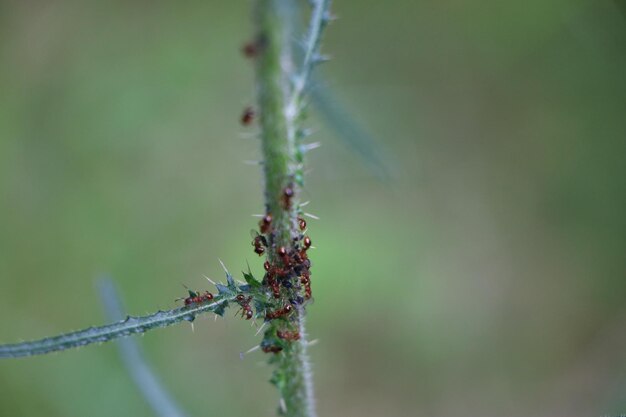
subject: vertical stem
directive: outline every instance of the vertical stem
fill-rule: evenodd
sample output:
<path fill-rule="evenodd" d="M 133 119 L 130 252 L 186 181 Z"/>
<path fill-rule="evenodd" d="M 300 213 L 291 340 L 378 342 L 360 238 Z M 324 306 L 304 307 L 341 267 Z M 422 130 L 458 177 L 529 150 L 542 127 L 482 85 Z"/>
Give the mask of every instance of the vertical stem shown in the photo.
<path fill-rule="evenodd" d="M 258 34 L 257 41 L 261 49 L 256 62 L 258 108 L 260 115 L 262 151 L 264 157 L 265 197 L 266 211 L 272 215 L 273 232 L 270 237 L 268 255 L 269 261 L 273 264 L 280 262 L 276 249 L 284 246 L 288 251 L 294 249 L 294 240 L 299 234 L 297 214 L 299 206 L 300 182 L 296 177 L 300 166 L 297 161 L 295 137 L 295 115 L 288 108 L 288 101 L 293 91 L 292 81 L 295 72 L 292 57 L 292 46 L 290 19 L 284 15 L 287 9 L 283 2 L 292 0 L 257 0 L 255 17 Z M 281 395 L 280 414 L 291 417 L 315 417 L 312 379 L 306 351 L 307 344 L 304 319 L 304 306 L 299 306 L 293 313 L 294 323 L 300 334 L 300 340 L 292 342 L 288 347 L 270 360 L 277 367 L 273 379 Z M 294 192 L 288 204 L 285 204 L 284 193 L 289 188 Z M 274 326 L 273 321 L 269 331 L 275 331 Z"/>

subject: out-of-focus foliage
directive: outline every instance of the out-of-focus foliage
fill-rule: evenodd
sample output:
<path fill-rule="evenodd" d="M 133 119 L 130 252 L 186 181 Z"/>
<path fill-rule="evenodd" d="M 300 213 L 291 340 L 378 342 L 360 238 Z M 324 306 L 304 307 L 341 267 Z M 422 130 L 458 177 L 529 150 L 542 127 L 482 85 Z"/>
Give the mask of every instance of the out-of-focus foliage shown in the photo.
<path fill-rule="evenodd" d="M 316 250 L 312 253 L 314 304 L 310 307 L 309 330 L 321 342 L 312 350 L 321 415 L 364 416 L 450 415 L 575 416 L 614 414 L 626 411 L 626 308 L 626 223 L 625 164 L 626 28 L 623 9 L 610 0 L 502 1 L 344 1 L 334 4 L 339 21 L 328 29 L 324 50 L 335 58 L 322 72 L 332 91 L 389 151 L 393 179 L 382 183 L 314 117 L 310 122 L 324 146 L 309 157 L 308 209 L 323 219 L 308 223 Z M 185 294 L 180 282 L 200 290 L 207 284 L 200 274 L 221 277 L 220 257 L 233 272 L 249 261 L 254 273 L 263 268 L 251 250 L 248 231 L 257 223 L 249 214 L 263 212 L 259 168 L 240 163 L 259 156 L 253 129 L 237 125 L 241 109 L 253 101 L 253 69 L 240 55 L 240 47 L 251 35 L 248 2 L 4 2 L 0 4 L 0 285 L 0 342 L 37 338 L 105 321 L 92 283 L 101 271 L 116 277 L 131 315 L 174 306 L 173 299 Z M 139 340 L 162 379 L 191 415 L 242 415 L 273 415 L 275 399 L 260 352 L 239 360 L 239 354 L 258 340 L 245 322 L 229 320 L 198 320 L 194 334 L 185 325 L 154 332 Z M 103 345 L 55 355 L 0 363 L 0 416 L 150 416 L 111 346 Z"/>

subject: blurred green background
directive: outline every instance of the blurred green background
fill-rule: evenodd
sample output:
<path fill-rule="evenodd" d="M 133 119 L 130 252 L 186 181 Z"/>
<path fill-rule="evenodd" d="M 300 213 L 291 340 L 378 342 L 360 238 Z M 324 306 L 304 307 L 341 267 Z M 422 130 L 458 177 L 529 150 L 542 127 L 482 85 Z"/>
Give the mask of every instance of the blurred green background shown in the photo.
<path fill-rule="evenodd" d="M 306 198 L 321 221 L 311 221 L 314 302 L 309 309 L 309 331 L 320 342 L 312 351 L 320 416 L 596 416 L 626 412 L 626 8 L 621 1 L 598 0 L 460 1 L 406 1 L 343 0 L 333 6 L 340 19 L 328 29 L 323 50 L 335 58 L 320 71 L 337 98 L 384 148 L 390 177 L 383 181 L 314 114 L 309 121 L 323 147 L 310 155 Z M 207 287 L 201 273 L 222 280 L 218 257 L 233 271 L 243 270 L 247 259 L 258 274 L 263 270 L 250 245 L 249 231 L 257 222 L 249 215 L 263 211 L 260 170 L 241 161 L 259 158 L 259 141 L 237 123 L 241 110 L 254 101 L 253 67 L 241 57 L 240 47 L 251 35 L 250 2 L 106 2 L 68 1 L 0 1 L 0 342 L 5 343 L 51 335 L 105 322 L 94 282 L 104 272 L 115 277 L 129 313 L 142 314 L 175 306 L 173 299 L 184 295 L 180 282 L 201 290 Z M 238 356 L 258 341 L 248 323 L 230 317 L 226 320 L 197 320 L 194 334 L 186 324 L 152 332 L 138 339 L 164 383 L 192 416 L 273 416 L 277 400 L 263 354 Z M 42 357 L 0 361 L 0 416 L 148 416 L 152 414 L 129 379 L 111 343 Z"/>

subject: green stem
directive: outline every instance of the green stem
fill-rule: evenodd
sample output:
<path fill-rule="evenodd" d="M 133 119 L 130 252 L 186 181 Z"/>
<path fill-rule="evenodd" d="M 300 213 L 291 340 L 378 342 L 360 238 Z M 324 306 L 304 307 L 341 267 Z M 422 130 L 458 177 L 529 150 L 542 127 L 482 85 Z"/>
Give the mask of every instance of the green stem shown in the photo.
<path fill-rule="evenodd" d="M 302 160 L 303 152 L 300 146 L 298 133 L 301 128 L 302 98 L 312 67 L 315 63 L 321 30 L 328 20 L 328 0 L 314 1 L 307 38 L 303 64 L 298 69 L 294 62 L 292 49 L 294 33 L 292 26 L 293 22 L 289 0 L 257 0 L 255 18 L 261 51 L 256 62 L 258 105 L 260 116 L 262 148 L 264 162 L 266 211 L 272 215 L 272 233 L 269 240 L 268 259 L 272 265 L 282 264 L 277 252 L 281 246 L 288 251 L 297 250 L 296 240 L 302 237 L 298 225 L 299 199 L 302 183 Z M 305 307 L 301 305 L 295 309 L 291 322 L 300 335 L 300 340 L 288 344 L 286 348 L 269 361 L 277 366 L 272 381 L 278 387 L 281 397 L 280 414 L 290 417 L 312 417 L 316 416 L 311 370 L 306 350 L 308 344 L 305 329 Z M 273 320 L 266 334 L 275 335 L 281 324 Z M 294 193 L 290 200 L 285 202 L 285 189 Z"/>
<path fill-rule="evenodd" d="M 42 339 L 35 341 L 12 344 L 0 345 L 0 358 L 13 358 L 43 354 L 83 346 L 94 343 L 100 343 L 123 337 L 145 332 L 157 328 L 164 327 L 184 321 L 193 321 L 196 315 L 215 311 L 230 300 L 225 298 L 209 304 L 199 304 L 166 311 L 160 311 L 151 315 L 139 317 L 128 316 L 125 320 L 115 323 L 98 327 L 92 327 L 79 331 Z"/>

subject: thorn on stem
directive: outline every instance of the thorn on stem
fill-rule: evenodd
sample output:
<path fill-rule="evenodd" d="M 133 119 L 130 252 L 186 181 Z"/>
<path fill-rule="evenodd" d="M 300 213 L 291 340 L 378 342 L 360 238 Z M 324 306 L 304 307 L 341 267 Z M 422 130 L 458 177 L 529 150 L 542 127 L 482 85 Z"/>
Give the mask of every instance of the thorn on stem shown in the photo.
<path fill-rule="evenodd" d="M 307 212 L 302 213 L 306 216 L 316 220 L 320 220 L 321 219 L 317 216 Z"/>

